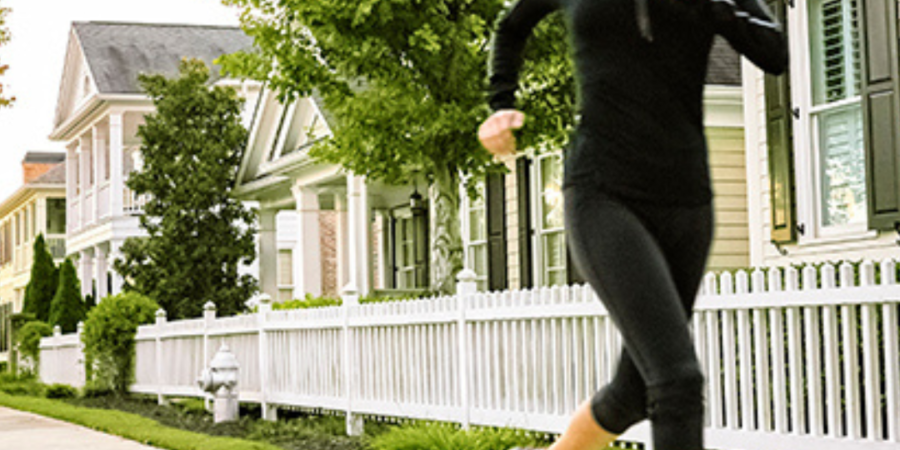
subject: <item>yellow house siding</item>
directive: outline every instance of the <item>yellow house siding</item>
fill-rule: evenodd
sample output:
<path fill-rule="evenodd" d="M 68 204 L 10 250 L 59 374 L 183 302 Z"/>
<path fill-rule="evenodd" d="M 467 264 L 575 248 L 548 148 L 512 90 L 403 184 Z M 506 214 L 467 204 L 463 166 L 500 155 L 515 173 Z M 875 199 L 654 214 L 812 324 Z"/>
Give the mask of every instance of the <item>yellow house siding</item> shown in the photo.
<path fill-rule="evenodd" d="M 716 222 L 716 230 L 708 265 L 708 270 L 714 271 L 748 266 L 750 259 L 749 242 L 745 146 L 743 129 L 739 128 L 707 128 L 711 174 L 715 196 L 714 202 Z"/>

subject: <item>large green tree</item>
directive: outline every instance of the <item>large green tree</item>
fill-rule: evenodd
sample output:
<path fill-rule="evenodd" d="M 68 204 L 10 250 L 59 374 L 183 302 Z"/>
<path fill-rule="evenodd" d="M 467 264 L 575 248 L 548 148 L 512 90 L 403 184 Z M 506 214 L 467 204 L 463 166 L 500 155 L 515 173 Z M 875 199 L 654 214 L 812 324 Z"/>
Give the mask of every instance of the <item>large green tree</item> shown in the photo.
<path fill-rule="evenodd" d="M 49 313 L 49 324 L 53 326 L 59 325 L 64 333 L 71 333 L 76 331 L 78 323 L 85 319 L 87 312 L 87 307 L 80 293 L 80 286 L 75 267 L 71 260 L 67 258 L 63 263 L 59 271 L 59 285 L 52 302 Z"/>
<path fill-rule="evenodd" d="M 462 243 L 458 219 L 459 181 L 466 174 L 477 180 L 487 172 L 502 170 L 476 141 L 475 132 L 480 122 L 488 115 L 485 93 L 485 78 L 492 26 L 503 8 L 502 0 L 364 0 L 350 4 L 342 0 L 222 0 L 226 4 L 242 8 L 242 28 L 255 39 L 257 53 L 239 53 L 222 58 L 225 69 L 233 74 L 265 80 L 286 101 L 318 92 L 337 123 L 333 124 L 334 137 L 312 149 L 312 156 L 338 164 L 359 175 L 393 184 L 410 183 L 414 174 L 423 174 L 434 190 L 436 218 L 431 246 L 432 289 L 447 292 L 453 291 L 455 274 L 462 266 Z M 528 67 L 538 76 L 527 77 L 523 95 L 542 97 L 565 90 L 569 98 L 533 103 L 527 113 L 544 114 L 523 137 L 523 145 L 534 146 L 565 141 L 565 129 L 571 126 L 571 71 L 564 38 L 559 42 L 537 39 L 544 47 L 528 50 L 553 56 L 546 64 L 556 63 L 555 72 L 545 72 L 539 67 Z M 539 34 L 562 37 L 561 21 L 558 17 L 542 26 Z"/>
<path fill-rule="evenodd" d="M 47 249 L 43 234 L 39 234 L 33 246 L 33 263 L 31 268 L 30 279 L 26 287 L 24 300 L 23 311 L 34 315 L 37 320 L 44 322 L 49 322 L 51 304 L 56 293 L 59 279 L 59 273 L 52 256 Z"/>
<path fill-rule="evenodd" d="M 10 39 L 10 33 L 6 25 L 7 17 L 11 10 L 7 7 L 0 6 L 0 47 L 8 43 Z M 8 97 L 3 94 L 4 86 L 0 83 L 0 108 L 10 106 L 15 101 L 15 97 Z M 0 76 L 4 75 L 8 69 L 8 65 L 4 64 L 0 61 Z"/>
<path fill-rule="evenodd" d="M 126 289 L 136 291 L 157 301 L 172 319 L 200 316 L 204 302 L 213 301 L 222 315 L 232 315 L 244 310 L 244 303 L 259 289 L 253 276 L 239 274 L 239 265 L 251 263 L 255 257 L 255 211 L 246 207 L 230 195 L 235 184 L 237 170 L 247 139 L 247 132 L 241 124 L 242 101 L 233 88 L 209 86 L 210 72 L 202 61 L 185 59 L 180 66 L 180 76 L 170 79 L 160 75 L 141 75 L 140 84 L 154 102 L 156 113 L 146 116 L 146 123 L 139 128 L 138 134 L 142 140 L 143 170 L 131 175 L 126 185 L 137 193 L 150 195 L 139 224 L 147 233 L 147 238 L 129 238 L 121 247 L 125 259 L 114 261 L 115 269 L 127 279 Z"/>

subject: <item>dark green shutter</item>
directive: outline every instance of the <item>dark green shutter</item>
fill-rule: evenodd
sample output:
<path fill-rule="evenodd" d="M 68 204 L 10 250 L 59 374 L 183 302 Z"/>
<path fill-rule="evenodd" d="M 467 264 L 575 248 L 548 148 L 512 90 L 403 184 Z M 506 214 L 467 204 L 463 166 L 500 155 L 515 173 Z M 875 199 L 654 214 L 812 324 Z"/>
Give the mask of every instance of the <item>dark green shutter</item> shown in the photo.
<path fill-rule="evenodd" d="M 862 94 L 865 130 L 867 194 L 869 206 L 869 228 L 890 229 L 900 220 L 900 142 L 898 138 L 900 111 L 898 100 L 898 75 L 897 16 L 896 5 L 893 0 L 863 0 L 861 4 L 862 31 L 863 37 L 861 44 L 863 67 Z"/>
<path fill-rule="evenodd" d="M 412 208 L 412 222 L 414 237 L 415 270 L 416 288 L 425 288 L 429 286 L 429 257 L 428 210 L 424 208 Z"/>
<path fill-rule="evenodd" d="M 505 197 L 505 174 L 491 174 L 486 177 L 486 197 L 485 201 L 486 211 L 488 254 L 488 289 L 492 291 L 508 289 L 507 269 L 506 220 Z"/>
<path fill-rule="evenodd" d="M 531 160 L 525 157 L 521 157 L 516 162 L 517 197 L 518 215 L 518 226 L 520 274 L 520 288 L 529 288 L 534 286 L 532 267 L 532 233 L 530 199 L 530 172 Z"/>
<path fill-rule="evenodd" d="M 796 238 L 796 229 L 792 129 L 793 113 L 791 107 L 790 94 L 789 71 L 779 76 L 765 75 L 766 120 L 771 209 L 771 241 L 778 243 L 793 242 Z M 784 0 L 769 1 L 769 6 L 780 23 L 786 28 L 786 5 Z"/>

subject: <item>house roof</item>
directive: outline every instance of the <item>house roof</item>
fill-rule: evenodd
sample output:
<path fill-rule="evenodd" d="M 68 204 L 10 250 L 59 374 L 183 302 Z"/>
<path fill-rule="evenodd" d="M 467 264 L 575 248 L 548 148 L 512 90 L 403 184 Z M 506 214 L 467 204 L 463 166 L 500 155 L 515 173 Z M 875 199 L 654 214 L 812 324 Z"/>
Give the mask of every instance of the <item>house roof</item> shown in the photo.
<path fill-rule="evenodd" d="M 720 36 L 716 36 L 710 56 L 707 73 L 706 83 L 716 85 L 741 86 L 741 64 L 739 54 Z"/>
<path fill-rule="evenodd" d="M 26 186 L 33 185 L 66 185 L 66 164 L 62 163 L 59 163 L 45 173 L 26 184 Z"/>
<path fill-rule="evenodd" d="M 66 154 L 62 152 L 54 152 L 28 151 L 23 160 L 23 164 L 57 164 L 65 161 Z"/>
<path fill-rule="evenodd" d="M 212 61 L 222 55 L 252 48 L 253 40 L 237 27 L 157 24 L 98 22 L 73 22 L 73 28 L 81 46 L 98 90 L 101 94 L 112 93 L 120 94 L 141 93 L 137 76 L 142 73 L 158 73 L 170 76 L 177 75 L 179 63 L 185 57 L 199 58 L 212 68 L 211 73 L 213 80 L 218 79 L 218 69 L 212 66 Z"/>

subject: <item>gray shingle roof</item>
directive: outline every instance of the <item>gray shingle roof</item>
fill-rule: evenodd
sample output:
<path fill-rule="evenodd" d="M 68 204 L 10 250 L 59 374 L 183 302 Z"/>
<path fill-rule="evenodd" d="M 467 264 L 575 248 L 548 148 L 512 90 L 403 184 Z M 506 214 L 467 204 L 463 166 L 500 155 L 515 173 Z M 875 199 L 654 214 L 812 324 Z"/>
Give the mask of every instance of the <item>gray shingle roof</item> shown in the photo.
<path fill-rule="evenodd" d="M 62 163 L 57 164 L 51 169 L 42 175 L 27 183 L 27 185 L 66 185 L 66 164 Z"/>
<path fill-rule="evenodd" d="M 176 75 L 180 61 L 186 57 L 203 59 L 212 69 L 213 80 L 218 77 L 218 68 L 212 67 L 212 61 L 222 55 L 252 47 L 252 39 L 236 27 L 102 22 L 74 22 L 73 26 L 98 89 L 100 93 L 140 93 L 137 77 L 140 73 L 160 73 L 169 76 Z"/>
<path fill-rule="evenodd" d="M 716 36 L 710 56 L 706 82 L 708 84 L 718 85 L 741 86 L 741 63 L 739 54 L 734 50 L 730 46 L 721 36 Z"/>
<path fill-rule="evenodd" d="M 25 156 L 22 162 L 26 164 L 54 164 L 64 162 L 66 158 L 66 154 L 62 152 L 52 152 L 32 151 L 28 151 Z"/>

